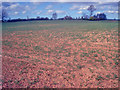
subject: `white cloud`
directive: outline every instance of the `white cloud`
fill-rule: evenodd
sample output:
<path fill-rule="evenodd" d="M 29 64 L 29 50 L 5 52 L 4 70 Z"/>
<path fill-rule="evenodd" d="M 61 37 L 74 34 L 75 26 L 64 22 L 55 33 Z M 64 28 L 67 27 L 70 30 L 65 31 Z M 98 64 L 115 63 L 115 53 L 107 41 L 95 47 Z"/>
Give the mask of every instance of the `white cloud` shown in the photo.
<path fill-rule="evenodd" d="M 49 10 L 48 9 L 47 14 L 52 13 L 55 11 L 53 10 Z"/>
<path fill-rule="evenodd" d="M 96 14 L 100 14 L 102 12 L 96 12 Z"/>
<path fill-rule="evenodd" d="M 41 11 L 36 10 L 32 12 L 32 14 L 39 15 L 43 12 Z"/>
<path fill-rule="evenodd" d="M 69 9 L 74 10 L 86 10 L 89 6 L 76 5 L 74 5 Z"/>
<path fill-rule="evenodd" d="M 17 12 L 14 12 L 15 16 L 16 15 L 20 12 L 15 11 Z"/>
<path fill-rule="evenodd" d="M 42 12 L 43 11 L 39 11 L 35 13 L 38 15 L 42 13 Z"/>
<path fill-rule="evenodd" d="M 13 9 L 14 9 L 19 6 L 18 2 L 17 4 L 13 4 L 8 8 Z"/>
<path fill-rule="evenodd" d="M 33 10 L 35 10 L 36 6 L 36 5 L 31 6 L 27 5 L 25 6 L 21 6 L 24 7 L 25 10 L 29 11 L 30 10 L 31 12 L 31 8 Z"/>
<path fill-rule="evenodd" d="M 114 11 L 117 13 L 118 13 L 118 11 Z"/>
<path fill-rule="evenodd" d="M 27 12 L 25 11 L 21 12 L 24 14 Z"/>
<path fill-rule="evenodd" d="M 6 7 L 7 6 L 3 6 L 3 8 L 7 10 L 8 12 L 11 11 L 15 11 L 13 12 L 17 11 L 21 11 L 19 12 L 26 11 L 24 10 L 28 8 L 28 7 L 21 5 L 18 3 L 11 3 L 10 5 Z"/>
<path fill-rule="evenodd" d="M 77 10 L 87 10 L 89 6 L 82 6 Z"/>
<path fill-rule="evenodd" d="M 110 13 L 111 14 L 118 13 L 118 11 L 113 11 L 107 10 L 109 11 L 104 11 L 104 13 Z"/>
<path fill-rule="evenodd" d="M 73 5 L 70 9 L 72 10 L 79 9 L 81 7 L 77 5 Z"/>
<path fill-rule="evenodd" d="M 76 12 L 79 14 L 84 13 L 81 11 Z"/>
<path fill-rule="evenodd" d="M 62 10 L 51 10 L 53 9 L 49 10 L 48 9 L 47 14 L 50 14 L 56 12 L 58 14 L 65 14 L 66 12 Z"/>
<path fill-rule="evenodd" d="M 27 5 L 24 7 L 29 8 L 29 6 Z"/>
<path fill-rule="evenodd" d="M 30 10 L 30 6 L 26 5 L 25 8 L 26 10 Z"/>
<path fill-rule="evenodd" d="M 77 10 L 87 10 L 89 6 L 84 6 L 86 7 L 81 7 Z"/>
<path fill-rule="evenodd" d="M 107 13 L 114 13 L 114 11 L 107 11 Z"/>
<path fill-rule="evenodd" d="M 60 10 L 56 10 L 56 13 L 61 14 L 65 13 L 65 11 Z"/>
<path fill-rule="evenodd" d="M 48 5 L 45 9 L 51 9 L 52 7 L 52 5 Z"/>

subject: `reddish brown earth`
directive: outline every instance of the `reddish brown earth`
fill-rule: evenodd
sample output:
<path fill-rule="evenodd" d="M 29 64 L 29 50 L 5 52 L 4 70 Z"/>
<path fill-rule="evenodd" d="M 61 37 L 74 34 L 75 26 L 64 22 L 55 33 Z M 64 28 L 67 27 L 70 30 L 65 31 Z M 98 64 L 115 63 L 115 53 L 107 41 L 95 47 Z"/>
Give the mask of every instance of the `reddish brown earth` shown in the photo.
<path fill-rule="evenodd" d="M 96 87 L 103 88 L 117 88 L 118 86 L 118 59 L 117 61 L 118 55 L 118 38 L 117 34 L 119 33 L 114 30 L 110 31 L 108 31 L 80 32 L 58 32 L 52 31 L 45 30 L 41 31 L 16 31 L 8 33 L 4 33 L 3 36 L 2 57 L 3 71 L 3 87 L 5 88 L 9 87 L 10 88 L 24 88 L 28 87 L 33 88 L 41 88 L 46 87 L 53 88 L 57 87 L 58 88 L 98 88 Z"/>

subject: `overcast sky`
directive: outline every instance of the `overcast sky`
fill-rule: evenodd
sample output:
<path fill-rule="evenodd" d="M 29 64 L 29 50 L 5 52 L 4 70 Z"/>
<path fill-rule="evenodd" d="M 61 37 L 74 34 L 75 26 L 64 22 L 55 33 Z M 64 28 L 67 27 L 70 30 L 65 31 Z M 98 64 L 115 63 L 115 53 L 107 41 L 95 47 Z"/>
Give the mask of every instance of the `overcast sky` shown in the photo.
<path fill-rule="evenodd" d="M 106 0 L 106 2 L 102 2 L 104 0 L 99 0 L 99 2 L 95 2 L 98 0 L 91 0 L 92 1 L 94 2 L 86 2 L 86 1 L 90 1 L 88 0 L 84 0 L 85 1 L 84 2 L 82 2 L 83 0 L 78 0 L 80 2 L 69 2 L 73 0 L 59 0 L 59 2 L 52 2 L 56 0 L 52 0 L 48 2 L 44 0 L 44 2 L 41 1 L 43 0 L 34 0 L 35 1 L 33 2 L 2 2 L 2 6 L 0 6 L 0 9 L 5 8 L 9 15 L 9 17 L 14 18 L 27 18 L 28 15 L 29 17 L 30 18 L 39 16 L 42 17 L 47 17 L 51 18 L 52 17 L 52 13 L 56 12 L 58 14 L 58 18 L 64 17 L 65 15 L 69 15 L 75 18 L 76 17 L 80 17 L 85 14 L 89 15 L 90 14 L 87 9 L 90 5 L 94 5 L 96 8 L 96 12 L 95 10 L 94 14 L 100 13 L 104 13 L 106 14 L 108 19 L 112 19 L 116 18 L 117 20 L 118 16 L 118 3 L 117 1 L 119 0 L 109 0 L 110 1 L 112 2 L 107 2 L 108 1 L 108 0 Z M 11 0 L 2 0 L 5 1 L 9 1 Z M 19 1 L 20 0 L 16 0 L 15 1 Z M 29 1 L 33 1 L 33 0 L 31 0 Z M 13 0 L 10 1 L 14 1 L 14 0 Z M 38 2 L 39 1 L 41 2 Z"/>

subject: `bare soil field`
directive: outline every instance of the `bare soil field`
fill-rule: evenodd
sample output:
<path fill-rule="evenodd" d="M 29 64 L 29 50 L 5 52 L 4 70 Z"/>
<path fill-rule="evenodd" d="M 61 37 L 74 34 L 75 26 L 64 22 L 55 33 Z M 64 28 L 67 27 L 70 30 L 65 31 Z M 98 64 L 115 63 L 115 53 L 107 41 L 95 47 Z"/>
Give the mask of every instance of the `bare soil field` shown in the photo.
<path fill-rule="evenodd" d="M 116 29 L 108 30 L 96 30 L 82 31 L 83 29 L 76 28 L 78 30 L 74 31 L 75 27 L 71 29 L 73 29 L 73 31 L 65 31 L 67 27 L 63 27 L 65 28 L 58 28 L 58 32 L 56 28 L 52 30 L 45 29 L 41 30 L 31 30 L 33 29 L 25 31 L 18 31 L 6 32 L 6 30 L 3 34 L 2 43 L 2 63 L 3 87 L 6 88 L 99 88 L 117 88 L 118 86 L 118 32 Z M 48 25 L 43 25 L 44 28 Z M 51 26 L 53 24 L 51 24 L 47 26 Z"/>

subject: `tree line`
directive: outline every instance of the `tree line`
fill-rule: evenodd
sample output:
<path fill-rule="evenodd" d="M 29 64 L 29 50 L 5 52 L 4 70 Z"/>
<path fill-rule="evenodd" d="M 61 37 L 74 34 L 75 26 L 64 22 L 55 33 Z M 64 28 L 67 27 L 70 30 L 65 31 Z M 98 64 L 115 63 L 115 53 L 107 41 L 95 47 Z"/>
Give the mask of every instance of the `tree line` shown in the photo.
<path fill-rule="evenodd" d="M 105 14 L 104 13 L 96 14 L 98 15 L 93 15 L 93 12 L 97 9 L 93 6 L 95 5 L 90 5 L 87 10 L 90 12 L 89 18 L 88 15 L 83 15 L 82 17 L 78 17 L 74 18 L 70 16 L 66 15 L 65 17 L 61 18 L 57 18 L 57 13 L 56 12 L 52 14 L 52 18 L 45 17 L 41 17 L 37 16 L 36 18 L 29 18 L 28 15 L 26 19 L 17 18 L 19 19 L 10 19 L 6 10 L 4 9 L 2 9 L 2 22 L 7 22 L 5 21 L 10 22 L 24 21 L 40 20 L 106 20 L 107 18 Z"/>

